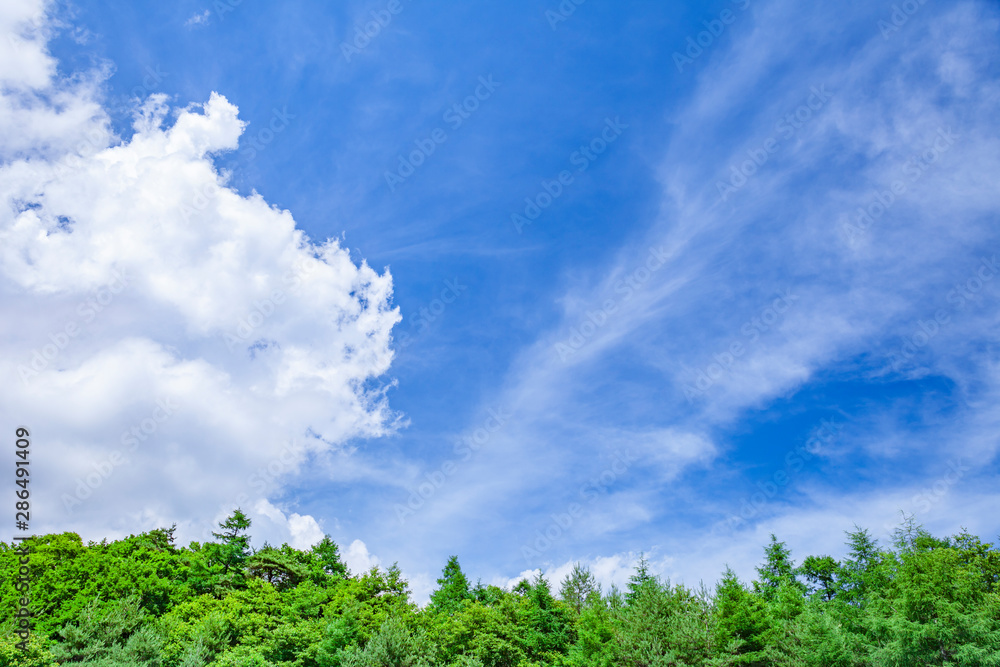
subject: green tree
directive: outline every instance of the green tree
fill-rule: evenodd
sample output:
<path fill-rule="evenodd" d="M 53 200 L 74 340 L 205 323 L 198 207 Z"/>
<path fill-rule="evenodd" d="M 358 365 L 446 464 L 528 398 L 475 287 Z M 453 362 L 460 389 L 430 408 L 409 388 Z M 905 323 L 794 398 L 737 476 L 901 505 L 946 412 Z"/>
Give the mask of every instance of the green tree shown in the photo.
<path fill-rule="evenodd" d="M 55 656 L 50 649 L 50 642 L 34 634 L 30 636 L 26 649 L 22 649 L 19 645 L 22 640 L 17 636 L 0 631 L 0 665 L 7 667 L 58 667 Z"/>
<path fill-rule="evenodd" d="M 808 556 L 797 570 L 808 581 L 810 594 L 821 596 L 825 601 L 829 602 L 836 596 L 837 584 L 836 578 L 841 566 L 836 560 L 829 556 Z"/>
<path fill-rule="evenodd" d="M 400 618 L 394 617 L 386 621 L 375 635 L 362 650 L 347 650 L 342 652 L 341 663 L 342 667 L 430 667 L 434 665 L 433 648 L 422 633 L 413 633 Z"/>
<path fill-rule="evenodd" d="M 620 659 L 621 648 L 618 640 L 619 630 L 615 617 L 606 599 L 598 597 L 581 612 L 576 625 L 577 639 L 568 652 L 567 663 L 572 667 L 618 667 L 623 663 Z"/>
<path fill-rule="evenodd" d="M 770 602 L 776 598 L 779 588 L 784 584 L 802 586 L 795 578 L 795 568 L 790 551 L 784 542 L 778 541 L 775 535 L 771 533 L 770 542 L 765 548 L 765 562 L 756 568 L 758 579 L 753 582 L 754 592 Z"/>
<path fill-rule="evenodd" d="M 221 532 L 212 532 L 213 536 L 221 541 L 221 548 L 219 552 L 219 559 L 224 568 L 224 573 L 228 574 L 232 570 L 240 571 L 250 552 L 250 536 L 245 533 L 251 525 L 251 521 L 238 507 L 227 519 L 219 524 Z"/>
<path fill-rule="evenodd" d="M 848 557 L 842 562 L 838 575 L 838 594 L 844 601 L 855 606 L 864 606 L 868 599 L 869 593 L 883 585 L 885 581 L 880 571 L 884 555 L 878 544 L 877 539 L 873 538 L 867 529 L 862 529 L 855 525 L 855 530 L 847 532 Z"/>
<path fill-rule="evenodd" d="M 263 579 L 280 590 L 285 590 L 296 586 L 307 578 L 308 574 L 306 567 L 301 564 L 296 557 L 296 551 L 284 543 L 281 549 L 266 545 L 247 558 L 245 565 L 249 575 Z"/>
<path fill-rule="evenodd" d="M 625 600 L 626 604 L 631 604 L 635 602 L 645 589 L 655 585 L 655 578 L 650 574 L 649 569 L 648 562 L 643 554 L 640 554 L 640 558 L 630 579 L 627 585 L 627 592 L 625 596 Z"/>
<path fill-rule="evenodd" d="M 340 614 L 331 619 L 325 628 L 323 641 L 319 646 L 317 657 L 317 664 L 321 667 L 341 667 L 344 652 L 351 647 L 356 647 L 360 638 L 360 624 L 359 603 L 352 603 L 343 608 Z"/>
<path fill-rule="evenodd" d="M 141 608 L 138 596 L 133 595 L 103 606 L 97 598 L 83 610 L 75 623 L 66 625 L 61 631 L 63 640 L 52 650 L 56 659 L 68 662 L 84 662 L 91 664 L 103 661 L 120 662 L 155 667 L 160 666 L 160 651 L 162 639 L 152 627 L 143 625 L 148 621 L 148 614 Z"/>
<path fill-rule="evenodd" d="M 615 665 L 702 665 L 709 657 L 712 624 L 711 609 L 705 597 L 697 595 L 682 586 L 673 586 L 653 578 L 642 585 L 631 603 L 613 612 L 615 622 L 617 645 Z"/>
<path fill-rule="evenodd" d="M 716 618 L 714 640 L 717 651 L 723 655 L 731 656 L 730 664 L 763 667 L 768 664 L 768 647 L 775 637 L 775 623 L 764 600 L 759 596 L 747 590 L 731 569 L 727 568 L 726 572 L 717 587 L 714 601 Z"/>
<path fill-rule="evenodd" d="M 892 556 L 896 574 L 869 604 L 869 623 L 873 663 L 884 665 L 1000 665 L 1000 596 L 987 590 L 982 577 L 982 567 L 959 548 L 939 545 L 947 541 L 934 538 L 925 541 L 918 531 L 917 539 L 903 544 L 906 549 Z"/>
<path fill-rule="evenodd" d="M 444 567 L 441 577 L 437 579 L 438 588 L 431 595 L 430 602 L 432 609 L 443 612 L 452 612 L 459 608 L 465 600 L 472 599 L 469 583 L 461 568 L 457 556 L 451 556 Z"/>
<path fill-rule="evenodd" d="M 332 539 L 328 533 L 322 540 L 311 548 L 311 552 L 315 554 L 321 564 L 323 571 L 326 575 L 340 579 L 348 578 L 348 571 L 340 556 L 338 545 Z"/>
<path fill-rule="evenodd" d="M 591 571 L 579 563 L 575 563 L 572 572 L 563 579 L 560 589 L 560 599 L 568 605 L 580 615 L 585 606 L 592 603 L 595 598 L 600 596 L 600 587 Z"/>

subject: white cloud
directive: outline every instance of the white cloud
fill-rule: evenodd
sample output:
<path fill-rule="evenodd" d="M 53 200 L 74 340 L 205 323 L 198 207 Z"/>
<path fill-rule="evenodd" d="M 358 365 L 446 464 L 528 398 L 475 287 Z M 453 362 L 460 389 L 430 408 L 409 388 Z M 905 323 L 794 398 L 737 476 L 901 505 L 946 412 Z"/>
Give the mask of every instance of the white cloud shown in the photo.
<path fill-rule="evenodd" d="M 202 12 L 194 14 L 185 21 L 184 26 L 191 28 L 200 25 L 206 25 L 209 21 L 210 15 L 210 11 L 207 9 Z"/>
<path fill-rule="evenodd" d="M 289 517 L 289 528 L 291 535 L 291 546 L 298 549 L 307 549 L 323 540 L 324 534 L 318 522 L 311 515 L 300 515 L 296 513 L 292 513 Z"/>
<path fill-rule="evenodd" d="M 324 532 L 314 517 L 292 513 L 286 517 L 285 513 L 265 499 L 259 499 L 253 508 L 258 516 L 266 517 L 272 525 L 264 527 L 264 533 L 260 532 L 259 520 L 254 522 L 258 526 L 252 526 L 250 533 L 257 538 L 263 538 L 274 544 L 288 542 L 293 548 L 307 550 L 324 538 Z M 251 515 L 252 522 L 255 517 Z"/>
<path fill-rule="evenodd" d="M 400 315 L 391 305 L 392 276 L 355 263 L 336 239 L 315 243 L 297 229 L 292 214 L 269 205 L 258 193 L 241 197 L 213 167 L 212 155 L 235 148 L 244 126 L 233 103 L 215 92 L 205 104 L 172 110 L 163 95 L 152 95 L 136 113 L 132 138 L 114 137 L 95 84 L 104 74 L 97 71 L 70 81 L 59 78 L 45 45 L 46 25 L 42 3 L 7 3 L 0 12 L 0 48 L 14 48 L 18 62 L 0 58 L 0 290 L 8 316 L 0 327 L 0 409 L 6 422 L 28 424 L 45 443 L 34 464 L 39 471 L 39 530 L 77 530 L 93 537 L 131 532 L 153 520 L 178 521 L 182 538 L 204 538 L 212 527 L 204 516 L 266 497 L 310 455 L 342 448 L 352 438 L 389 434 L 398 423 L 378 382 L 391 363 L 390 332 Z M 297 545 L 322 535 L 313 517 L 291 514 L 285 531 Z"/>
<path fill-rule="evenodd" d="M 418 510 L 404 528 L 433 541 L 455 533 L 457 522 L 471 528 L 502 505 L 508 533 L 527 544 L 578 496 L 577 489 L 600 472 L 615 448 L 629 442 L 643 456 L 545 555 L 559 562 L 573 551 L 590 553 L 614 538 L 636 548 L 663 531 L 692 534 L 701 517 L 708 523 L 736 508 L 719 507 L 719 498 L 731 495 L 725 480 L 746 481 L 755 454 L 740 453 L 741 469 L 727 470 L 727 441 L 716 446 L 706 435 L 730 429 L 747 415 L 793 397 L 817 379 L 883 382 L 891 351 L 946 302 L 949 290 L 996 250 L 1000 168 L 996 79 L 982 54 L 996 55 L 996 12 L 977 2 L 937 8 L 886 42 L 876 28 L 879 8 L 803 10 L 797 3 L 778 1 L 756 5 L 754 17 L 733 34 L 732 48 L 703 59 L 691 101 L 671 116 L 672 142 L 662 162 L 663 207 L 648 231 L 627 243 L 609 263 L 566 276 L 562 319 L 517 356 L 502 384 L 480 407 L 504 406 L 514 416 Z M 1000 384 L 995 374 L 996 294 L 983 291 L 976 306 L 954 311 L 951 322 L 922 351 L 921 372 L 955 385 L 955 417 L 901 425 L 891 400 L 859 408 L 856 419 L 891 422 L 891 435 L 874 428 L 851 445 L 883 460 L 899 459 L 910 479 L 880 483 L 905 490 L 925 474 L 922 458 L 934 458 L 944 445 L 975 460 L 990 460 L 997 450 L 994 415 L 987 413 Z M 825 84 L 831 94 L 818 113 L 782 145 L 735 196 L 720 205 L 716 182 L 776 131 L 776 124 L 804 103 L 813 87 Z M 750 574 L 765 541 L 741 532 L 747 553 L 718 541 L 676 570 L 690 581 L 718 579 L 729 552 Z M 903 177 L 908 191 L 860 242 L 851 243 L 842 229 L 847 215 Z M 742 344 L 740 355 L 703 394 L 688 402 L 683 388 L 730 351 L 733 342 Z M 961 136 L 914 180 L 903 169 L 950 128 Z M 654 247 L 667 260 L 626 299 L 615 288 L 625 277 L 637 278 Z M 783 289 L 798 297 L 776 321 L 767 310 Z M 684 473 L 707 462 L 722 474 L 685 484 Z M 817 502 L 830 510 L 848 493 L 835 476 L 833 493 Z M 941 502 L 935 511 L 970 517 L 960 506 Z M 843 35 L 859 36 L 858 48 L 843 52 Z M 854 504 L 859 524 L 865 519 L 864 504 Z M 573 354 L 560 355 L 559 344 L 575 347 Z M 599 313 L 610 298 L 615 312 Z M 779 516 L 795 510 L 774 505 Z M 467 432 L 480 426 L 473 416 Z"/>
<path fill-rule="evenodd" d="M 342 558 L 349 570 L 354 575 L 361 575 L 373 568 L 381 565 L 381 560 L 376 556 L 370 553 L 365 543 L 359 539 L 355 539 L 342 553 Z"/>
<path fill-rule="evenodd" d="M 107 67 L 76 75 L 73 79 L 54 82 L 57 62 L 47 51 L 47 40 L 53 35 L 53 26 L 47 15 L 48 4 L 42 0 L 26 0 L 22 2 L 5 3 L 0 12 L 0 90 L 0 161 L 6 162 L 16 156 L 32 155 L 51 159 L 65 154 L 75 148 L 80 152 L 95 144 L 105 146 L 111 137 L 102 109 L 94 96 L 99 85 L 109 74 Z"/>
<path fill-rule="evenodd" d="M 0 10 L 0 29 L 5 38 L 0 44 L 0 80 L 6 85 L 23 90 L 27 87 L 41 87 L 47 85 L 51 76 L 55 70 L 55 61 L 46 51 L 45 40 L 49 32 L 49 26 L 46 19 L 46 2 L 42 0 L 25 0 L 17 3 L 4 3 Z"/>
<path fill-rule="evenodd" d="M 641 556 L 646 558 L 648 571 L 652 576 L 668 577 L 674 562 L 673 558 L 665 556 L 658 556 L 656 550 L 642 554 L 631 552 L 621 552 L 605 556 L 569 560 L 557 565 L 547 564 L 546 568 L 537 568 L 525 570 L 513 577 L 495 577 L 492 584 L 509 590 L 519 582 L 526 579 L 531 581 L 541 572 L 549 583 L 553 595 L 558 596 L 563 580 L 570 575 L 577 564 L 589 570 L 600 587 L 602 594 L 608 594 L 614 586 L 624 592 L 639 562 Z"/>

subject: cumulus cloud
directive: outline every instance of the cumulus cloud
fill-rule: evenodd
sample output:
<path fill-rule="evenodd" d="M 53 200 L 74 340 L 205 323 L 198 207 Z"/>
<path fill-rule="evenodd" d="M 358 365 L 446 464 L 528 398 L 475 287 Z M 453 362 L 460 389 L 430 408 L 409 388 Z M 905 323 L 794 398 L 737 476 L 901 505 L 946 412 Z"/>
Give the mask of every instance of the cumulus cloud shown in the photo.
<path fill-rule="evenodd" d="M 275 544 L 287 541 L 293 548 L 306 550 L 321 541 L 324 536 L 324 532 L 315 518 L 309 515 L 300 515 L 294 512 L 287 516 L 277 507 L 266 499 L 262 498 L 257 501 L 254 509 L 257 515 L 267 518 L 272 526 L 266 526 L 264 536 L 268 541 Z M 261 536 L 256 527 L 252 532 L 256 535 Z"/>
<path fill-rule="evenodd" d="M 134 110 L 133 135 L 125 139 L 114 134 L 98 90 L 106 71 L 92 71 L 61 78 L 45 45 L 51 33 L 42 2 L 6 3 L 0 16 L 0 182 L 0 290 L 7 312 L 0 337 L 0 401 L 6 422 L 27 424 L 39 440 L 34 463 L 40 478 L 36 502 L 46 530 L 76 529 L 89 535 L 111 535 L 177 521 L 184 536 L 203 537 L 209 526 L 201 519 L 225 508 L 265 499 L 308 457 L 343 446 L 352 438 L 381 436 L 398 426 L 380 379 L 393 361 L 389 335 L 400 314 L 391 306 L 392 276 L 355 263 L 337 239 L 314 241 L 297 228 L 291 213 L 269 205 L 257 192 L 241 197 L 213 164 L 213 156 L 235 148 L 245 125 L 233 104 L 216 92 L 206 102 L 172 109 L 164 95 L 152 95 Z M 313 517 L 292 514 L 286 521 L 291 541 L 300 546 L 323 535 Z M 268 503 L 259 505 L 264 517 L 278 510 Z"/>
<path fill-rule="evenodd" d="M 342 557 L 350 572 L 355 575 L 361 575 L 375 567 L 380 566 L 381 560 L 376 556 L 370 553 L 365 543 L 359 539 L 354 539 L 343 552 Z"/>

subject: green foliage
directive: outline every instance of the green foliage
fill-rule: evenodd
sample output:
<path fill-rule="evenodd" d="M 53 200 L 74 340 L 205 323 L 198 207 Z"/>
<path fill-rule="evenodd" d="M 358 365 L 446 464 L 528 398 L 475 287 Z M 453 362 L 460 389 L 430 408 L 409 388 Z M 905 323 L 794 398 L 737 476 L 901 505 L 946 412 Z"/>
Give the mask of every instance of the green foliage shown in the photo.
<path fill-rule="evenodd" d="M 1000 664 L 1000 596 L 989 591 L 983 576 L 983 567 L 970 552 L 941 545 L 941 540 L 922 540 L 920 534 L 911 547 L 895 556 L 896 574 L 874 602 L 869 627 L 878 643 L 872 658 L 886 665 Z"/>
<path fill-rule="evenodd" d="M 320 667 L 341 667 L 342 663 L 343 652 L 359 643 L 360 635 L 360 603 L 348 604 L 341 612 L 340 615 L 333 618 L 325 628 L 323 639 L 319 644 L 317 652 L 317 662 Z"/>
<path fill-rule="evenodd" d="M 148 615 L 140 606 L 139 597 L 131 596 L 105 605 L 98 598 L 82 611 L 77 621 L 64 627 L 61 632 L 62 641 L 53 651 L 55 658 L 64 662 L 79 662 L 90 665 L 101 665 L 124 664 L 148 667 L 159 667 L 163 637 L 149 625 L 143 625 L 149 620 Z"/>
<path fill-rule="evenodd" d="M 879 547 L 877 542 L 866 529 L 855 527 L 855 531 L 847 533 L 849 552 L 848 558 L 843 561 L 838 574 L 838 589 L 841 600 L 861 608 L 867 604 L 871 592 L 884 586 L 886 579 L 884 566 L 885 554 Z"/>
<path fill-rule="evenodd" d="M 469 583 L 460 566 L 457 556 L 451 556 L 443 569 L 442 576 L 437 581 L 439 587 L 431 594 L 430 605 L 434 610 L 444 612 L 452 612 L 458 609 L 464 601 L 470 599 L 471 595 Z"/>
<path fill-rule="evenodd" d="M 714 643 L 720 654 L 732 658 L 727 664 L 758 666 L 766 665 L 767 654 L 766 649 L 776 637 L 776 625 L 765 599 L 756 593 L 749 592 L 731 570 L 727 570 L 716 590 L 715 605 L 716 617 Z M 776 597 L 776 589 L 770 594 Z"/>
<path fill-rule="evenodd" d="M 581 613 L 577 623 L 577 640 L 569 651 L 567 664 L 573 667 L 616 667 L 620 649 L 616 639 L 619 629 L 616 618 L 606 600 L 602 599 L 586 607 Z"/>
<path fill-rule="evenodd" d="M 0 633 L 0 665 L 7 667 L 57 667 L 56 658 L 49 648 L 50 642 L 33 635 L 29 639 L 26 650 L 22 650 L 18 645 L 22 640 L 17 636 L 5 633 Z"/>
<path fill-rule="evenodd" d="M 251 576 L 261 578 L 281 590 L 293 588 L 303 581 L 307 579 L 309 573 L 306 567 L 295 554 L 299 553 L 286 544 L 279 549 L 269 546 L 265 546 L 247 558 L 245 562 L 247 573 Z"/>
<path fill-rule="evenodd" d="M 370 642 L 361 650 L 347 650 L 342 655 L 342 667 L 432 667 L 434 648 L 421 633 L 413 633 L 400 618 L 391 618 L 384 623 Z"/>
<path fill-rule="evenodd" d="M 508 589 L 470 584 L 455 555 L 449 558 L 427 608 L 417 608 L 398 566 L 351 575 L 341 560 L 338 547 L 329 536 L 308 550 L 269 546 L 250 552 L 247 519 L 239 510 L 220 525 L 219 541 L 176 547 L 173 526 L 117 540 L 85 544 L 72 532 L 29 540 L 33 632 L 26 651 L 19 650 L 13 631 L 18 598 L 12 586 L 0 586 L 0 667 L 57 667 L 77 664 L 92 667 L 624 667 L 680 666 L 883 667 L 935 666 L 1000 667 L 1000 550 L 964 531 L 948 539 L 932 536 L 907 515 L 885 549 L 867 531 L 859 528 L 847 533 L 845 557 L 807 556 L 797 568 L 786 545 L 772 535 L 755 580 L 748 588 L 728 569 L 712 593 L 673 585 L 656 577 L 643 556 L 624 589 L 602 595 L 593 574 L 579 563 L 561 583 L 557 600 L 541 573 Z M 0 542 L 0 579 L 13 582 L 20 564 L 12 546 Z"/>
<path fill-rule="evenodd" d="M 673 587 L 668 583 L 654 578 L 643 584 L 635 598 L 615 613 L 619 628 L 619 664 L 654 665 L 686 665 L 703 664 L 710 656 L 712 617 L 711 608 L 707 600 L 682 586 Z"/>
<path fill-rule="evenodd" d="M 640 559 L 637 565 L 634 573 L 631 577 L 627 585 L 627 592 L 625 596 L 625 600 L 626 604 L 632 604 L 650 587 L 654 585 L 654 580 L 649 571 L 648 562 L 645 558 L 644 554 L 640 554 Z"/>
<path fill-rule="evenodd" d="M 779 589 L 783 586 L 793 586 L 803 588 L 796 578 L 795 574 L 796 570 L 789 551 L 784 542 L 778 541 L 775 535 L 771 533 L 769 545 L 765 547 L 765 562 L 756 569 L 759 579 L 753 582 L 754 592 L 766 600 L 773 601 L 778 594 Z"/>
<path fill-rule="evenodd" d="M 250 549 L 250 537 L 246 532 L 251 525 L 251 520 L 238 508 L 227 519 L 219 524 L 221 531 L 212 533 L 221 543 L 213 551 L 213 558 L 222 563 L 225 574 L 234 569 L 239 570 L 248 557 Z"/>
<path fill-rule="evenodd" d="M 338 546 L 327 533 L 321 541 L 312 547 L 311 552 L 315 557 L 325 575 L 336 578 L 343 579 L 348 577 L 348 569 L 341 559 Z"/>
<path fill-rule="evenodd" d="M 828 602 L 832 600 L 836 594 L 837 588 L 837 575 L 841 565 L 830 556 L 808 556 L 797 571 L 808 581 L 810 595 L 821 596 L 823 600 Z"/>
<path fill-rule="evenodd" d="M 564 578 L 560 588 L 560 599 L 578 614 L 582 613 L 584 607 L 593 604 L 600 596 L 600 586 L 588 568 L 583 567 L 580 563 L 575 563 L 571 573 Z"/>

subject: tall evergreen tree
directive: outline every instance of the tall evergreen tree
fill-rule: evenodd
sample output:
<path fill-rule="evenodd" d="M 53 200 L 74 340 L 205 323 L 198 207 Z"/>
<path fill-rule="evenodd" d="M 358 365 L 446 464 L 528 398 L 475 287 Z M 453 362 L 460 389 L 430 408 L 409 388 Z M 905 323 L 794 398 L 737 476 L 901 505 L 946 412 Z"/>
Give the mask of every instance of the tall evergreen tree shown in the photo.
<path fill-rule="evenodd" d="M 625 601 L 629 606 L 635 602 L 645 589 L 655 584 L 655 577 L 649 572 L 648 561 L 641 552 L 639 561 L 635 567 L 635 571 L 631 577 L 627 585 L 627 592 L 625 596 Z"/>
<path fill-rule="evenodd" d="M 753 582 L 754 591 L 768 601 L 774 600 L 780 587 L 784 584 L 789 584 L 802 587 L 795 577 L 795 568 L 791 558 L 790 551 L 784 542 L 778 541 L 775 535 L 771 533 L 769 545 L 765 547 L 765 562 L 756 569 L 759 579 Z"/>
<path fill-rule="evenodd" d="M 868 530 L 855 526 L 855 530 L 847 532 L 848 557 L 841 564 L 838 575 L 838 586 L 840 597 L 851 605 L 862 606 L 867 601 L 870 590 L 878 584 L 877 569 L 882 560 L 883 555 L 877 541 Z"/>
<path fill-rule="evenodd" d="M 762 667 L 769 664 L 766 650 L 775 637 L 775 623 L 769 612 L 767 604 L 758 596 L 746 589 L 731 569 L 727 569 L 717 588 L 715 598 L 716 623 L 714 636 L 716 651 L 724 655 L 728 654 L 736 657 L 735 664 Z"/>
<path fill-rule="evenodd" d="M 458 609 L 463 601 L 471 598 L 470 587 L 468 580 L 462 571 L 457 556 L 451 556 L 443 569 L 441 578 L 437 579 L 438 589 L 432 593 L 430 600 L 431 606 L 438 611 L 454 611 Z"/>
<path fill-rule="evenodd" d="M 348 575 L 348 569 L 341 559 L 338 546 L 332 539 L 330 535 L 326 534 L 320 542 L 312 546 L 311 550 L 317 557 L 322 565 L 324 572 L 330 576 L 340 578 L 346 578 Z"/>
<path fill-rule="evenodd" d="M 599 597 L 600 593 L 600 587 L 591 571 L 579 563 L 575 563 L 572 572 L 565 577 L 561 584 L 560 593 L 560 598 L 579 614 L 595 595 Z"/>
<path fill-rule="evenodd" d="M 221 541 L 221 560 L 226 574 L 232 569 L 239 570 L 249 555 L 250 547 L 250 536 L 245 533 L 251 525 L 251 520 L 238 508 L 227 519 L 219 524 L 221 532 L 213 532 L 212 535 Z"/>

